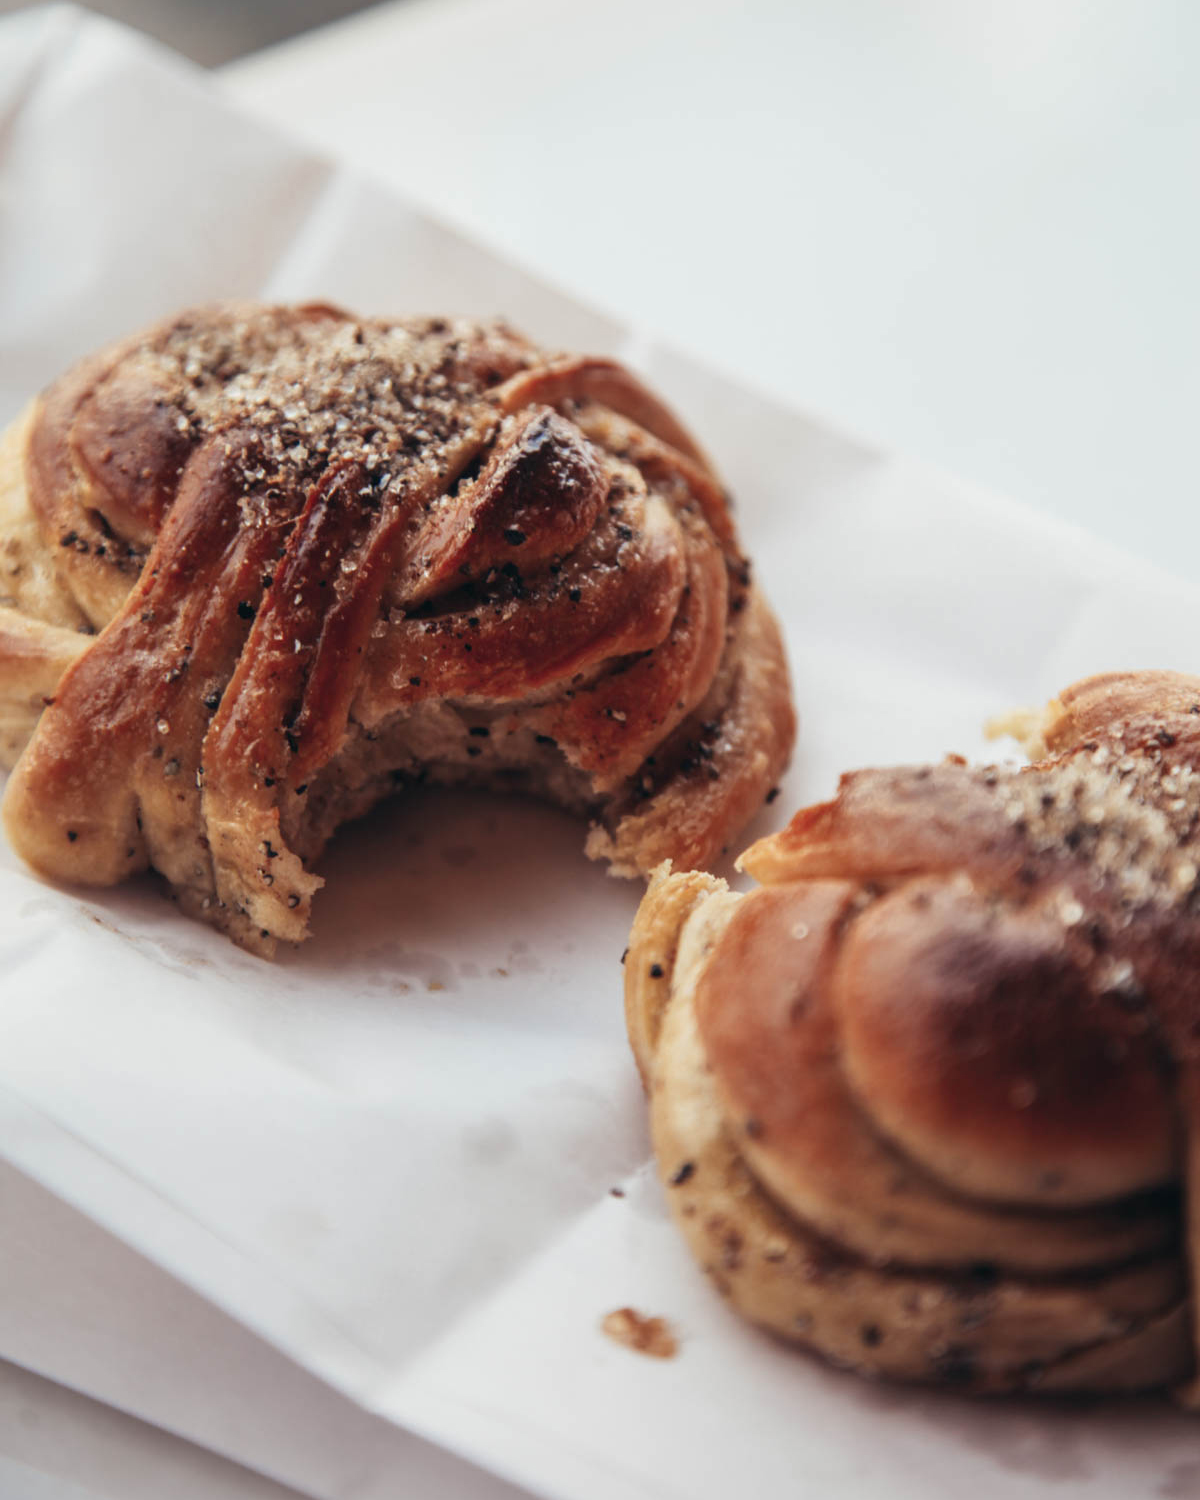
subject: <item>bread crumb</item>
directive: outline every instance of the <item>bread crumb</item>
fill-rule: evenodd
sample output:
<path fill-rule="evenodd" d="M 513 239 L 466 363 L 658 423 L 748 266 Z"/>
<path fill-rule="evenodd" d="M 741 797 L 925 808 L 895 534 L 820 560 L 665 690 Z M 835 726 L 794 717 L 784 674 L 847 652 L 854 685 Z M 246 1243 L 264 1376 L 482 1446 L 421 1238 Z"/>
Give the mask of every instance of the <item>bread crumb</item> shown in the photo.
<path fill-rule="evenodd" d="M 663 1318 L 643 1315 L 628 1306 L 609 1313 L 602 1321 L 601 1329 L 611 1339 L 637 1352 L 659 1359 L 673 1358 L 678 1353 L 678 1342 L 668 1322 Z"/>
<path fill-rule="evenodd" d="M 1003 714 L 992 717 L 984 724 L 984 734 L 988 740 L 995 740 L 1007 737 L 1016 740 L 1030 761 L 1035 762 L 1045 757 L 1046 749 L 1042 734 L 1043 710 L 1025 708 L 1011 710 Z"/>
<path fill-rule="evenodd" d="M 1063 714 L 1063 708 L 1056 698 L 1041 708 L 1016 708 L 991 718 L 984 725 L 985 738 L 992 740 L 1008 737 L 1017 741 L 1030 761 L 1036 762 L 1046 757 L 1048 751 L 1047 738 Z"/>

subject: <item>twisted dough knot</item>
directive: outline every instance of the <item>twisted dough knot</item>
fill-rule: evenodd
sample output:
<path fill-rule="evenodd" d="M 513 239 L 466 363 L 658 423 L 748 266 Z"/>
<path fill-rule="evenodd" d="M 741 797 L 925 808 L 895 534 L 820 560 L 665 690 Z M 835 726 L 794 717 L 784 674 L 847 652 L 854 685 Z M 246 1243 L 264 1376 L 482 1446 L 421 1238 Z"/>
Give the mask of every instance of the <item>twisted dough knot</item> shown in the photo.
<path fill-rule="evenodd" d="M 331 307 L 236 307 L 190 312 L 81 364 L 49 390 L 14 435 L 0 467 L 0 511 L 11 603 L 0 611 L 0 707 L 10 756 L 31 735 L 5 796 L 7 831 L 22 856 L 51 877 L 107 885 L 151 864 L 169 880 L 182 904 L 258 952 L 305 936 L 317 878 L 309 867 L 336 826 L 408 779 L 470 782 L 534 789 L 596 819 L 587 851 L 625 875 L 645 871 L 666 854 L 704 864 L 759 803 L 789 753 L 793 727 L 781 642 L 738 548 L 725 496 L 706 461 L 672 416 L 628 373 L 611 361 L 548 357 L 505 327 L 443 320 L 359 321 Z"/>
<path fill-rule="evenodd" d="M 834 801 L 800 812 L 784 831 L 753 846 L 740 862 L 762 885 L 742 898 L 708 875 L 659 873 L 643 902 L 626 964 L 629 1034 L 650 1091 L 655 1144 L 674 1215 L 717 1285 L 747 1317 L 859 1370 L 986 1391 L 1127 1389 L 1179 1384 L 1195 1367 L 1188 1309 L 1200 1242 L 1199 1094 L 1200 830 L 1200 679 L 1146 672 L 1094 678 L 1065 691 L 1046 718 L 1047 757 L 1029 768 L 969 768 L 964 762 L 846 775 Z"/>

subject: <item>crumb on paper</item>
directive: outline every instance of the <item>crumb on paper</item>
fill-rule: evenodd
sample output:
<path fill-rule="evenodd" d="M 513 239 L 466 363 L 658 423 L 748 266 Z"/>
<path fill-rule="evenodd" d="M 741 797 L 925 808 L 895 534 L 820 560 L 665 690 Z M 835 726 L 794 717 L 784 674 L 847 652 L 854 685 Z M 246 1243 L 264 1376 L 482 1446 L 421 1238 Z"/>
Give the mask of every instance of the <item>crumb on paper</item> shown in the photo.
<path fill-rule="evenodd" d="M 678 1351 L 678 1341 L 665 1318 L 645 1316 L 629 1306 L 612 1311 L 602 1320 L 601 1329 L 611 1339 L 635 1351 L 655 1358 L 666 1359 L 674 1357 Z"/>

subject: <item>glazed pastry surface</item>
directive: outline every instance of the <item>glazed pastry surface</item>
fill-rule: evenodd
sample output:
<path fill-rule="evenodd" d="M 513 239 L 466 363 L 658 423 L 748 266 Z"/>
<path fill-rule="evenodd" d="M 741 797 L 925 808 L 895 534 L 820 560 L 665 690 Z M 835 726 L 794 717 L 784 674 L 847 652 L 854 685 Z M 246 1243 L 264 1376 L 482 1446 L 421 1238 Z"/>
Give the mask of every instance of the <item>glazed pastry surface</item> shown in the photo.
<path fill-rule="evenodd" d="M 666 1195 L 691 1248 L 722 1292 L 750 1319 L 860 1371 L 984 1391 L 1179 1388 L 1194 1371 L 1196 1271 L 1200 1253 L 1200 1092 L 1200 678 L 1152 672 L 1097 676 L 1065 690 L 1043 719 L 1044 758 L 1027 767 L 944 764 L 847 774 L 832 801 L 801 811 L 783 831 L 754 845 L 739 862 L 760 884 L 744 897 L 704 874 L 658 872 L 639 912 L 625 972 L 630 1036 L 649 1091 L 654 1139 Z"/>
<path fill-rule="evenodd" d="M 663 858 L 708 864 L 759 804 L 789 754 L 794 725 L 780 634 L 738 546 L 724 490 L 681 425 L 637 379 L 612 361 L 548 355 L 503 325 L 436 319 L 358 319 L 335 308 L 234 305 L 187 312 L 86 360 L 48 389 L 4 439 L 0 473 L 0 753 L 17 763 L 3 803 L 8 836 L 27 861 L 53 879 L 105 886 L 152 865 L 183 905 L 259 953 L 307 935 L 318 853 L 336 827 L 410 781 L 465 782 L 544 794 L 592 820 L 587 852 L 623 874 L 645 873 Z"/>

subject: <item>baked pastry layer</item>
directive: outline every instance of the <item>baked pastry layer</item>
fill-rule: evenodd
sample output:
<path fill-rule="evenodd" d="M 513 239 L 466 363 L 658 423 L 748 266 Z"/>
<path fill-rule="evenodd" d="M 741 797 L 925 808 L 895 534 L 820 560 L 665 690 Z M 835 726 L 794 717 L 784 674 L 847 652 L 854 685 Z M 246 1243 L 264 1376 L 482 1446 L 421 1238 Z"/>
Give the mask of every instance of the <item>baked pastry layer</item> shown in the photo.
<path fill-rule="evenodd" d="M 709 864 L 758 805 L 788 756 L 795 729 L 780 634 L 740 552 L 724 492 L 703 455 L 667 409 L 615 362 L 547 355 L 502 325 L 446 320 L 361 320 L 323 304 L 292 308 L 232 305 L 187 312 L 84 361 L 41 396 L 0 450 L 0 752 L 17 764 L 3 803 L 6 828 L 17 851 L 50 878 L 104 885 L 151 865 L 165 876 L 182 904 L 257 952 L 307 935 L 317 855 L 335 828 L 412 779 L 526 789 L 590 817 L 589 854 L 632 876 L 666 858 Z"/>
<path fill-rule="evenodd" d="M 709 876 L 659 870 L 642 904 L 626 961 L 629 1032 L 650 1096 L 655 1147 L 669 1204 L 695 1253 L 721 1290 L 748 1318 L 858 1370 L 982 1391 L 1178 1388 L 1195 1368 L 1197 1059 L 1200 1054 L 1200 679 L 1161 672 L 1094 677 L 1063 692 L 1042 720 L 1045 758 L 1030 767 L 970 767 L 963 762 L 849 774 L 831 802 L 807 809 L 741 859 L 760 887 L 740 896 Z"/>

